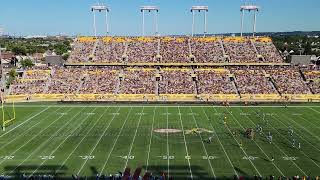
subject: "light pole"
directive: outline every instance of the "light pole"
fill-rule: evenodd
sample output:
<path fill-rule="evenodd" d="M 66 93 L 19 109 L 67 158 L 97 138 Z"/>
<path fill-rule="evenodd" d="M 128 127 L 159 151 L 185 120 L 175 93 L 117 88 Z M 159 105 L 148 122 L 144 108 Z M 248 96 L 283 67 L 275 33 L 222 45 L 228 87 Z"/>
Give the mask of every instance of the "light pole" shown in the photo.
<path fill-rule="evenodd" d="M 194 36 L 195 24 L 195 12 L 200 12 L 198 13 L 204 12 L 204 36 L 206 35 L 207 31 L 207 14 L 209 10 L 208 6 L 192 6 L 191 10 L 192 14 L 192 37 Z"/>
<path fill-rule="evenodd" d="M 240 6 L 241 16 L 241 36 L 243 36 L 243 32 L 244 20 L 244 15 L 245 11 L 248 11 L 250 13 L 252 11 L 254 12 L 253 27 L 253 37 L 255 36 L 256 30 L 256 21 L 257 17 L 256 17 L 258 10 L 259 12 L 260 7 L 253 5 L 243 5 L 245 6 Z"/>
<path fill-rule="evenodd" d="M 154 25 L 155 35 L 158 35 L 158 18 L 159 8 L 156 6 L 142 6 L 141 5 L 140 10 L 142 14 L 142 35 L 145 36 L 145 12 L 149 12 L 149 13 L 153 12 L 154 16 Z"/>
<path fill-rule="evenodd" d="M 96 19 L 96 12 L 105 12 L 105 21 L 106 31 L 106 35 L 108 35 L 109 31 L 109 25 L 108 14 L 110 11 L 109 7 L 106 6 L 102 4 L 97 4 L 99 5 L 95 5 L 91 6 L 91 10 L 93 13 L 93 22 L 94 34 L 96 38 L 97 36 Z"/>

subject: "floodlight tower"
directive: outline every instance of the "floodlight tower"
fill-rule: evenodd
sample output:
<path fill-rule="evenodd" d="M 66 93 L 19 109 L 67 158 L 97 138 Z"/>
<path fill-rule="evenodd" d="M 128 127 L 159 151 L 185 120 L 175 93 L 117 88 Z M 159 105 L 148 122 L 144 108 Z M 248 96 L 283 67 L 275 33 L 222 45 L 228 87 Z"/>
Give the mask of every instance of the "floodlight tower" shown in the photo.
<path fill-rule="evenodd" d="M 109 31 L 109 27 L 108 14 L 110 11 L 109 7 L 106 6 L 102 4 L 97 4 L 99 5 L 95 5 L 91 6 L 91 10 L 93 13 L 93 22 L 94 34 L 96 38 L 97 36 L 96 19 L 96 12 L 105 12 L 105 21 L 106 31 L 106 35 L 108 35 Z"/>
<path fill-rule="evenodd" d="M 244 19 L 244 15 L 245 11 L 248 11 L 250 13 L 252 10 L 254 13 L 253 28 L 253 36 L 255 36 L 256 30 L 256 18 L 257 12 L 259 12 L 260 7 L 253 5 L 242 5 L 244 6 L 240 6 L 240 10 L 242 14 L 241 17 L 241 36 L 243 36 L 243 29 Z"/>
<path fill-rule="evenodd" d="M 149 13 L 153 12 L 154 16 L 154 23 L 155 35 L 159 34 L 158 33 L 158 18 L 159 8 L 156 6 L 142 6 L 141 5 L 140 10 L 142 14 L 142 33 L 144 37 L 145 35 L 145 12 L 149 12 Z"/>
<path fill-rule="evenodd" d="M 192 6 L 191 10 L 192 14 L 192 37 L 194 36 L 195 22 L 195 12 L 200 12 L 198 13 L 204 12 L 204 36 L 206 35 L 207 31 L 207 14 L 209 10 L 208 6 Z"/>

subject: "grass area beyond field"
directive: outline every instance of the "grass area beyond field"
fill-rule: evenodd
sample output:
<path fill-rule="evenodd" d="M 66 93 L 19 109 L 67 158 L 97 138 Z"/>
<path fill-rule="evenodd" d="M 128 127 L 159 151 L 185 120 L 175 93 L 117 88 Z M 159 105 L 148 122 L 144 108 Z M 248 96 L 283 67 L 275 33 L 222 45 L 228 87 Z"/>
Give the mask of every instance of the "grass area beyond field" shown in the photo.
<path fill-rule="evenodd" d="M 16 104 L 16 121 L 4 131 L 0 133 L 0 172 L 5 175 L 18 176 L 22 174 L 47 174 L 69 177 L 73 174 L 78 174 L 82 176 L 94 176 L 98 174 L 114 174 L 129 166 L 133 172 L 137 167 L 143 167 L 143 172 L 147 170 L 158 176 L 162 171 L 174 179 L 205 179 L 233 177 L 233 175 L 251 176 L 256 175 L 268 176 L 272 174 L 276 176 L 310 175 L 319 177 L 320 173 L 320 106 L 291 106 L 287 107 L 277 106 L 264 106 L 244 107 L 240 106 L 228 107 L 211 106 L 145 105 L 71 104 Z M 255 131 L 258 124 L 262 126 L 263 134 L 255 133 L 253 141 L 241 135 L 247 129 L 252 127 Z M 273 143 L 269 143 L 266 136 L 269 131 L 273 136 Z M 292 138 L 289 134 L 288 130 L 290 126 L 294 132 Z M 292 147 L 292 139 L 295 139 L 296 148 Z M 207 143 L 208 137 L 212 137 L 212 143 Z M 222 122 L 226 115 L 227 126 Z M 302 144 L 301 149 L 297 148 L 298 143 Z M 270 161 L 273 156 L 275 161 Z M 243 143 L 240 149 L 239 143 Z"/>

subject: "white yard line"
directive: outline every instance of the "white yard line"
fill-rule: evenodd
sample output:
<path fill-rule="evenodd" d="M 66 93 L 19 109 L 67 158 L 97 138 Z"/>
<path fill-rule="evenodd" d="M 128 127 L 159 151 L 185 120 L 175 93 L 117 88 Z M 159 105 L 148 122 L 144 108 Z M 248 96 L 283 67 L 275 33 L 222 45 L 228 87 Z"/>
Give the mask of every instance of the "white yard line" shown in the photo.
<path fill-rule="evenodd" d="M 53 124 L 61 118 L 64 116 L 62 114 L 60 117 L 56 119 L 47 126 L 45 127 L 47 128 L 42 129 L 40 132 L 35 135 L 30 139 L 23 144 L 17 149 L 10 154 L 9 156 L 11 156 L 15 154 L 17 152 L 23 147 L 26 145 L 41 134 L 43 132 L 47 129 Z M 4 158 L 0 163 L 1 165 L 5 160 Z"/>
<path fill-rule="evenodd" d="M 28 122 L 32 119 L 44 112 L 50 108 L 50 106 L 48 106 L 48 107 L 44 109 L 38 113 L 36 114 L 24 121 L 20 124 L 11 129 L 0 136 L 0 138 L 4 136 L 17 128 Z"/>
<path fill-rule="evenodd" d="M 135 132 L 132 142 L 130 146 L 130 149 L 128 154 L 127 157 L 131 156 L 132 151 L 134 142 L 135 142 L 136 137 L 140 124 L 143 114 L 144 108 L 143 106 L 142 111 L 139 118 L 137 126 Z M 126 163 L 123 169 L 125 170 L 126 166 L 127 167 L 129 160 L 129 158 L 127 158 Z"/>
<path fill-rule="evenodd" d="M 281 153 L 287 157 L 289 157 L 280 147 L 275 144 L 277 143 L 272 143 Z M 298 168 L 300 172 L 302 172 L 306 177 L 307 175 L 294 161 L 290 159 L 290 160 L 293 164 L 294 165 Z M 272 125 L 268 124 L 269 125 L 275 130 L 276 130 L 278 134 L 280 134 L 281 137 L 282 136 L 281 133 L 280 133 L 274 128 L 273 127 Z M 234 116 L 234 115 L 230 113 L 238 123 L 239 125 L 239 122 L 237 120 Z M 255 127 L 256 125 L 256 124 L 248 118 L 254 125 Z M 266 136 L 266 134 L 264 133 L 262 134 Z"/>
<path fill-rule="evenodd" d="M 58 111 L 60 109 L 56 109 L 55 111 L 46 116 L 35 124 L 30 127 L 26 130 L 22 131 L 24 132 L 20 134 L 14 138 L 10 141 L 0 147 L 0 151 L 1 150 L 5 147 L 13 142 L 15 142 L 18 138 L 22 137 L 30 131 L 28 130 L 30 130 L 36 126 L 44 120 L 45 120 L 49 117 L 54 113 Z"/>
<path fill-rule="evenodd" d="M 262 176 L 260 172 L 259 171 L 250 158 L 248 158 L 249 161 L 254 168 L 260 177 L 261 176 Z M 248 155 L 241 146 L 240 148 L 245 156 L 248 157 Z M 240 144 L 236 138 L 232 135 L 233 138 L 238 145 L 240 145 Z M 232 133 L 231 131 L 228 126 L 227 129 L 230 133 L 231 135 Z M 216 111 L 214 112 L 217 112 L 215 108 L 212 108 Z"/>
<path fill-rule="evenodd" d="M 48 138 L 44 141 L 40 143 L 37 147 L 38 148 L 33 149 L 31 153 L 21 162 L 16 166 L 15 167 L 9 174 L 13 173 L 17 168 L 18 168 L 33 155 L 45 145 L 46 145 L 48 141 L 49 143 L 51 139 L 56 136 L 59 132 L 65 128 L 65 125 L 67 125 L 73 121 L 69 121 L 65 124 L 60 126 L 60 128 Z M 75 115 L 70 119 L 75 119 L 73 118 L 77 115 Z M 69 112 L 72 108 L 67 111 L 65 112 Z"/>
<path fill-rule="evenodd" d="M 68 138 L 72 136 L 71 135 L 83 124 L 84 121 L 85 123 L 86 118 L 84 118 L 84 120 L 76 126 L 76 128 L 70 132 L 70 135 L 69 135 L 57 146 L 56 147 L 48 156 L 52 156 L 60 147 L 60 146 L 64 144 L 67 139 L 70 139 Z M 45 162 L 49 159 L 45 159 L 39 166 L 38 164 L 38 167 L 32 172 L 30 176 L 32 176 Z M 73 118 L 68 121 L 71 121 L 72 120 L 80 114 L 84 108 L 80 110 Z"/>
<path fill-rule="evenodd" d="M 305 138 L 303 138 L 307 136 L 302 137 L 300 134 L 305 135 L 304 134 L 300 128 L 293 126 L 292 126 L 294 129 L 300 132 L 300 133 L 301 134 L 295 133 L 296 134 L 302 139 L 310 145 L 315 149 L 320 152 L 320 149 L 319 148 L 315 146 Z M 271 116 L 272 118 L 278 121 L 283 125 L 285 126 L 283 127 L 289 127 L 289 125 L 287 125 L 281 121 L 281 120 L 280 116 L 278 115 L 276 116 L 279 116 L 279 118 L 275 118 L 274 116 Z M 290 118 L 286 117 L 288 116 L 283 116 L 287 119 L 289 120 L 287 121 L 291 121 Z M 288 122 L 286 121 L 285 121 L 283 122 Z"/>
<path fill-rule="evenodd" d="M 199 135 L 204 151 L 206 156 L 209 157 L 206 147 L 205 147 L 201 133 L 199 133 Z M 209 164 L 213 175 L 214 177 L 215 180 L 216 178 L 216 177 L 213 167 L 209 158 L 207 158 Z M 193 111 L 191 107 L 189 107 L 191 111 L 194 122 L 195 122 L 196 128 L 199 128 L 198 124 L 193 114 Z"/>
<path fill-rule="evenodd" d="M 310 105 L 310 107 L 307 107 L 315 112 L 319 113 L 320 115 L 320 111 L 313 109 Z"/>
<path fill-rule="evenodd" d="M 96 148 L 100 142 L 104 135 L 106 133 L 110 126 L 116 116 L 115 114 L 112 119 L 109 122 L 107 127 L 103 129 L 105 130 L 103 132 L 96 143 L 91 150 L 89 154 L 89 156 L 91 156 L 93 152 Z M 81 174 L 80 173 L 85 165 L 89 159 L 90 158 L 87 158 L 82 165 L 77 174 Z M 100 120 L 109 108 L 109 106 L 102 114 L 99 118 L 98 120 Z"/>
<path fill-rule="evenodd" d="M 316 166 L 320 168 L 320 167 L 315 161 L 302 151 L 298 151 L 301 153 L 305 156 L 309 158 Z M 290 141 L 280 133 L 277 129 L 272 126 L 271 127 L 276 130 L 281 137 L 288 140 L 290 144 Z M 303 137 L 299 135 L 301 139 L 310 144 L 314 147 L 312 144 L 305 140 L 305 138 L 303 138 Z M 285 125 L 283 122 L 278 119 L 276 119 L 278 122 L 279 122 L 283 125 Z M 318 148 L 315 149 L 320 150 Z M 273 116 L 274 120 L 275 118 Z"/>
<path fill-rule="evenodd" d="M 107 164 L 112 152 L 113 152 L 114 149 L 120 136 L 127 121 L 132 110 L 132 107 L 131 107 L 123 124 L 116 138 L 116 140 L 115 140 L 111 149 L 109 152 L 109 153 L 105 162 L 103 165 L 103 166 L 99 174 L 101 176 Z M 119 108 L 120 110 L 120 107 Z"/>
<path fill-rule="evenodd" d="M 227 153 L 222 143 L 221 142 L 220 138 L 219 137 L 211 123 L 209 118 L 207 114 L 203 108 L 201 108 L 205 115 L 207 120 L 208 120 L 208 124 L 209 123 L 211 128 L 216 136 L 218 141 L 224 152 L 228 160 L 228 161 L 233 169 L 233 170 L 237 177 L 239 177 L 238 173 L 237 172 L 234 167 L 233 163 L 231 162 L 230 158 Z"/>
<path fill-rule="evenodd" d="M 154 125 L 155 118 L 156 106 L 154 109 L 153 115 L 152 128 L 151 126 L 150 136 L 148 150 L 146 165 L 146 171 L 148 171 L 149 161 L 151 149 L 153 135 Z"/>
<path fill-rule="evenodd" d="M 181 115 L 180 108 L 178 105 L 179 115 L 179 116 L 181 124 L 183 134 L 184 140 L 185 149 L 187 157 L 190 157 L 188 151 L 186 140 L 186 138 L 183 125 Z M 191 168 L 190 160 L 191 159 L 187 158 L 189 169 L 190 174 L 190 178 L 193 179 L 192 169 Z"/>
<path fill-rule="evenodd" d="M 59 171 L 65 164 L 69 159 L 71 156 L 80 145 L 82 142 L 87 136 L 91 131 L 96 124 L 97 124 L 98 120 L 90 127 L 90 128 L 80 141 L 72 151 L 67 157 L 56 171 Z M 97 108 L 96 106 L 90 113 L 94 112 Z M 90 116 L 91 115 L 86 115 L 88 116 L 84 119 L 88 119 Z"/>
<path fill-rule="evenodd" d="M 253 141 L 260 150 L 267 158 L 269 160 L 271 159 L 259 145 L 254 139 Z M 244 128 L 233 114 L 229 112 L 229 111 L 226 107 L 226 109 L 236 121 L 238 124 L 238 126 L 239 124 L 244 131 L 245 131 L 245 128 Z M 277 165 L 273 162 L 272 161 L 273 166 L 279 171 L 282 176 L 286 176 L 284 174 Z M 247 115 L 246 118 L 250 121 L 255 125 L 256 125 Z M 244 113 L 241 109 L 239 110 Z M 263 134 L 265 135 L 264 132 Z M 274 142 L 273 144 L 275 145 Z"/>
<path fill-rule="evenodd" d="M 290 121 L 294 123 L 304 130 L 306 132 L 312 136 L 316 139 L 320 141 L 320 138 L 309 131 L 304 127 L 298 123 L 293 120 L 290 119 Z M 281 118 L 277 113 L 276 116 L 279 116 L 277 117 Z"/>

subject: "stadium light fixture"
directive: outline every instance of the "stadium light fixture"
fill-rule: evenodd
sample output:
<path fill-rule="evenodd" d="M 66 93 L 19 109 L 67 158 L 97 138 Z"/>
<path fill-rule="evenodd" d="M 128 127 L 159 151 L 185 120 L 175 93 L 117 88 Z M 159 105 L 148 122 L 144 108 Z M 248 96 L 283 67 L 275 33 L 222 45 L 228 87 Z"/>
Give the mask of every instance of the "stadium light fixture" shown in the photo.
<path fill-rule="evenodd" d="M 140 7 L 140 11 L 142 14 L 142 33 L 144 37 L 145 35 L 145 12 L 147 12 L 152 13 L 153 11 L 154 17 L 154 23 L 155 35 L 158 35 L 158 19 L 159 7 L 155 6 L 142 6 Z"/>
<path fill-rule="evenodd" d="M 99 5 L 95 5 L 91 6 L 91 10 L 93 13 L 93 22 L 94 34 L 96 38 L 97 36 L 96 19 L 96 12 L 105 12 L 105 21 L 106 31 L 106 35 L 108 35 L 109 31 L 109 27 L 108 14 L 110 11 L 109 7 L 102 4 L 97 4 Z"/>
<path fill-rule="evenodd" d="M 252 10 L 254 13 L 253 28 L 253 37 L 255 36 L 256 30 L 256 18 L 257 20 L 256 16 L 258 11 L 259 11 L 260 7 L 253 5 L 242 5 L 244 6 L 240 6 L 241 16 L 241 36 L 243 36 L 243 31 L 244 19 L 244 15 L 245 11 L 248 11 L 250 13 Z"/>
<path fill-rule="evenodd" d="M 192 19 L 192 37 L 194 36 L 195 22 L 195 12 L 200 12 L 198 13 L 204 12 L 204 36 L 206 35 L 207 31 L 207 14 L 209 10 L 208 6 L 193 6 L 191 7 Z"/>

